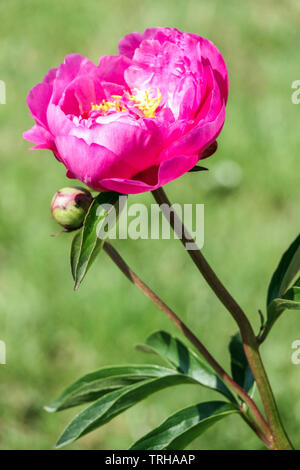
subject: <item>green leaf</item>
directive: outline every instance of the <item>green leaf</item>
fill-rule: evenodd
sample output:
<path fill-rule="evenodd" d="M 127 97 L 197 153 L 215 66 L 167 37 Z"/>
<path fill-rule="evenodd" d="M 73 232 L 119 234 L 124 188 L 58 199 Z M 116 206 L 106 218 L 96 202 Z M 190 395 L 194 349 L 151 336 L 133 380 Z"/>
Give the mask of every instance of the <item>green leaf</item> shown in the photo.
<path fill-rule="evenodd" d="M 279 298 L 283 296 L 294 280 L 299 272 L 300 268 L 300 234 L 290 246 L 284 254 L 281 259 L 278 266 L 273 275 L 268 289 L 267 302 L 267 307 L 275 298 Z"/>
<path fill-rule="evenodd" d="M 75 281 L 76 275 L 76 266 L 77 266 L 80 249 L 81 239 L 82 235 L 82 231 L 80 230 L 75 233 L 71 243 L 70 256 L 70 261 L 72 276 Z"/>
<path fill-rule="evenodd" d="M 275 322 L 279 317 L 285 310 L 300 310 L 300 289 L 299 285 L 300 281 L 300 277 L 296 282 L 294 286 L 289 289 L 281 298 L 276 298 L 272 300 L 267 309 L 267 321 L 263 333 L 263 338 L 265 339 Z"/>
<path fill-rule="evenodd" d="M 296 278 L 300 270 L 300 234 L 293 242 L 282 257 L 273 275 L 268 289 L 267 302 L 267 320 L 259 339 L 261 343 L 267 336 L 275 322 L 284 311 L 289 309 L 296 310 L 300 310 L 300 299 L 299 295 L 300 277 L 295 281 Z"/>
<path fill-rule="evenodd" d="M 188 171 L 191 172 L 207 171 L 208 171 L 208 168 L 201 166 L 197 165 L 195 166 L 191 169 Z"/>
<path fill-rule="evenodd" d="M 114 214 L 119 215 L 119 208 L 118 206 L 120 194 L 115 192 L 102 192 L 93 201 L 86 216 L 83 227 L 75 236 L 72 243 L 70 260 L 72 273 L 75 283 L 74 290 L 78 289 L 79 286 L 90 267 L 103 246 L 104 240 L 108 235 L 103 233 L 105 227 L 106 227 L 110 217 Z M 101 231 L 101 237 L 98 236 Z"/>
<path fill-rule="evenodd" d="M 179 450 L 183 449 L 215 423 L 232 413 L 239 413 L 238 408 L 232 404 L 219 401 L 212 401 L 198 404 L 179 411 L 171 416 L 158 427 L 147 434 L 135 443 L 130 450 Z"/>
<path fill-rule="evenodd" d="M 128 366 L 120 366 L 106 367 L 85 375 L 66 388 L 59 398 L 44 408 L 50 412 L 54 412 L 79 405 L 80 404 L 93 401 L 108 393 L 126 386 L 151 378 L 159 377 L 174 373 L 173 370 L 153 365 L 130 365 Z"/>
<path fill-rule="evenodd" d="M 229 346 L 230 355 L 231 359 L 231 370 L 233 379 L 251 396 L 253 396 L 254 390 L 254 386 L 255 382 L 245 354 L 240 333 L 238 331 L 231 339 Z"/>
<path fill-rule="evenodd" d="M 68 444 L 108 422 L 116 416 L 157 391 L 173 386 L 182 384 L 195 383 L 190 377 L 172 371 L 172 373 L 168 373 L 164 376 L 144 381 L 137 384 L 131 385 L 107 394 L 99 399 L 76 416 L 67 427 L 58 441 L 56 447 L 61 447 Z"/>
<path fill-rule="evenodd" d="M 235 403 L 235 398 L 227 387 L 208 364 L 204 362 L 191 350 L 187 347 L 178 339 L 172 336 L 168 333 L 164 331 L 159 331 L 149 336 L 146 342 L 146 348 L 151 351 L 159 355 L 164 359 L 179 372 L 187 375 L 191 377 L 200 384 L 221 393 Z"/>

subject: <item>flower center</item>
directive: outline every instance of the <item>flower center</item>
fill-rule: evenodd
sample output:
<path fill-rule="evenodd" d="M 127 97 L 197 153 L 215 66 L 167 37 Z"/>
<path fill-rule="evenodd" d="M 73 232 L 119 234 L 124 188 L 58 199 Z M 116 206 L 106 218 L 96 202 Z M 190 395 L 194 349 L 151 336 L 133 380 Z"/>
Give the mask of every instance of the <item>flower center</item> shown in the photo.
<path fill-rule="evenodd" d="M 151 96 L 151 89 L 142 90 L 134 89 L 135 94 L 129 95 L 128 98 L 130 101 L 134 102 L 134 107 L 138 108 L 143 113 L 145 117 L 156 117 L 156 110 L 159 106 L 161 102 L 161 94 L 159 89 L 157 89 L 157 96 L 155 97 Z"/>
<path fill-rule="evenodd" d="M 157 93 L 155 97 L 150 89 L 144 89 L 142 90 L 134 89 L 134 93 L 128 92 L 129 91 L 124 92 L 123 96 L 119 95 L 111 95 L 112 100 L 104 100 L 99 104 L 92 104 L 90 113 L 94 112 L 101 115 L 106 115 L 115 112 L 131 111 L 139 117 L 156 118 L 156 109 L 160 106 L 161 100 L 161 94 L 159 89 L 157 89 Z"/>
<path fill-rule="evenodd" d="M 92 104 L 91 111 L 91 112 L 96 111 L 100 111 L 100 113 L 103 112 L 103 114 L 107 114 L 111 109 L 115 112 L 121 112 L 127 110 L 123 105 L 121 102 L 122 98 L 122 96 L 118 95 L 112 95 L 113 101 L 107 101 L 103 99 L 101 104 Z"/>

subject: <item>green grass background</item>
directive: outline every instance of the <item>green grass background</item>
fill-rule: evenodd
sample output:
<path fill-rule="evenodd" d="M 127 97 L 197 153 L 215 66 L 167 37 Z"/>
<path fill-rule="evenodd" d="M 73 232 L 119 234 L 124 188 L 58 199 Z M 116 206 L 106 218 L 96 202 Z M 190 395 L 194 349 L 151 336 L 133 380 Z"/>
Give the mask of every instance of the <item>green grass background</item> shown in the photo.
<path fill-rule="evenodd" d="M 25 102 L 28 90 L 41 80 L 50 67 L 58 65 L 67 53 L 78 52 L 97 62 L 100 55 L 116 53 L 119 38 L 132 31 L 141 31 L 150 26 L 169 26 L 200 34 L 214 41 L 224 55 L 229 70 L 230 94 L 226 124 L 219 140 L 219 151 L 206 162 L 210 172 L 188 174 L 168 185 L 167 190 L 173 202 L 205 203 L 205 241 L 204 252 L 222 279 L 247 312 L 256 330 L 259 326 L 258 308 L 264 309 L 267 285 L 281 254 L 298 233 L 299 163 L 299 131 L 300 107 L 291 103 L 291 83 L 300 78 L 299 51 L 300 3 L 296 0 L 212 0 L 208 2 L 203 0 L 84 0 L 0 0 L 0 77 L 7 85 L 7 105 L 0 105 L 0 147 L 1 169 L 0 214 L 0 338 L 7 344 L 7 365 L 0 365 L 0 449 L 52 449 L 59 434 L 77 410 L 48 414 L 42 409 L 67 385 L 82 374 L 106 365 L 145 362 L 150 359 L 134 349 L 135 344 L 143 342 L 147 335 L 158 329 L 175 330 L 157 309 L 132 286 L 103 253 L 96 262 L 79 291 L 74 294 L 68 260 L 68 253 L 71 236 L 49 237 L 59 230 L 50 216 L 49 205 L 53 193 L 68 182 L 63 168 L 48 151 L 28 152 L 29 144 L 22 140 L 22 132 L 33 125 Z M 127 261 L 190 326 L 223 365 L 228 368 L 227 344 L 236 327 L 230 316 L 215 298 L 188 258 L 178 241 L 129 241 L 117 241 L 116 245 Z M 215 393 L 193 386 L 180 386 L 159 393 L 69 447 L 75 449 L 123 449 L 179 408 L 207 399 L 219 399 Z M 291 343 L 300 337 L 300 315 L 291 311 L 280 320 L 261 350 L 286 427 L 296 447 L 300 448 L 300 367 L 291 363 Z M 260 449 L 262 445 L 237 415 L 217 424 L 190 447 L 204 449 Z M 231 160 L 240 165 L 243 177 L 240 186 L 227 192 L 216 183 L 214 170 L 224 160 Z M 131 202 L 152 202 L 151 193 L 130 198 Z"/>

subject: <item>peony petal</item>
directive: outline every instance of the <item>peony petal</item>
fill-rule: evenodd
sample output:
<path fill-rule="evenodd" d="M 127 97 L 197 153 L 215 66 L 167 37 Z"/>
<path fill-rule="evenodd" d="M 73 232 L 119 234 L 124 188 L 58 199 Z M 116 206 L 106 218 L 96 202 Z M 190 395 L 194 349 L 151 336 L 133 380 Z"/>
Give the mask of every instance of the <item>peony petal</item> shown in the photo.
<path fill-rule="evenodd" d="M 199 158 L 197 154 L 192 156 L 187 156 L 177 157 L 161 164 L 160 167 L 154 168 L 154 174 L 151 175 L 152 185 L 147 182 L 147 176 L 142 180 L 130 180 L 118 178 L 110 178 L 101 180 L 101 185 L 108 190 L 121 192 L 125 194 L 135 194 L 154 190 L 181 176 L 195 166 Z"/>
<path fill-rule="evenodd" d="M 175 28 L 163 27 L 155 27 L 153 28 L 147 28 L 144 33 L 143 35 L 143 39 L 153 39 L 157 40 L 162 44 L 166 41 L 172 42 L 174 43 L 179 40 L 182 35 L 182 34 L 179 30 Z"/>
<path fill-rule="evenodd" d="M 91 104 L 96 104 L 100 102 L 105 98 L 105 94 L 99 78 L 93 74 L 92 75 L 80 76 L 73 80 L 66 88 L 62 98 L 59 102 L 59 105 L 66 114 L 80 115 L 89 112 L 91 108 Z"/>
<path fill-rule="evenodd" d="M 74 126 L 73 122 L 70 120 L 60 108 L 59 106 L 55 106 L 54 104 L 50 104 L 47 111 L 47 117 L 49 128 L 49 130 L 53 136 L 65 135 L 69 134 Z"/>
<path fill-rule="evenodd" d="M 224 104 L 218 116 L 214 121 L 206 122 L 201 121 L 196 127 L 192 128 L 185 134 L 174 142 L 163 152 L 162 159 L 167 160 L 178 155 L 201 154 L 204 149 L 205 149 L 216 140 L 222 129 L 225 118 L 225 106 Z"/>
<path fill-rule="evenodd" d="M 55 141 L 60 159 L 70 172 L 87 185 L 96 190 L 101 190 L 102 186 L 101 179 L 110 178 L 116 175 L 128 179 L 133 177 L 138 171 L 129 164 L 124 164 L 124 158 L 117 155 L 105 147 L 94 143 L 89 145 L 83 140 L 70 135 L 68 136 L 60 136 L 56 137 Z"/>
<path fill-rule="evenodd" d="M 47 127 L 47 116 L 46 118 L 47 108 L 51 97 L 52 91 L 52 86 L 47 83 L 40 83 L 33 88 L 29 93 L 27 100 L 28 106 L 36 122 L 42 126 Z"/>
<path fill-rule="evenodd" d="M 135 49 L 139 47 L 139 45 L 143 38 L 143 35 L 137 32 L 134 32 L 129 34 L 122 38 L 119 42 L 119 53 L 131 59 L 132 59 L 133 55 L 134 55 Z"/>
<path fill-rule="evenodd" d="M 146 89 L 151 88 L 155 90 L 159 89 L 162 96 L 161 106 L 166 106 L 171 109 L 175 117 L 178 117 L 178 108 L 174 103 L 175 91 L 184 75 L 184 71 L 178 62 L 178 57 L 180 57 L 180 52 L 177 45 L 169 42 L 162 45 L 156 40 L 144 40 L 135 52 L 132 65 L 125 71 L 125 79 L 131 89 Z"/>
<path fill-rule="evenodd" d="M 37 145 L 30 148 L 31 150 L 36 149 L 41 149 L 45 148 L 46 149 L 55 150 L 55 146 L 53 138 L 49 132 L 41 126 L 35 125 L 32 128 L 27 131 L 23 133 L 23 138 L 31 142 L 33 142 Z"/>
<path fill-rule="evenodd" d="M 113 55 L 109 56 L 104 56 L 100 58 L 99 65 L 99 77 L 102 81 L 111 82 L 128 88 L 127 84 L 124 77 L 125 70 L 131 65 L 131 60 L 124 56 Z"/>
<path fill-rule="evenodd" d="M 53 83 L 53 94 L 51 100 L 52 104 L 58 104 L 58 103 L 62 96 L 66 87 L 77 77 L 81 75 L 90 74 L 96 68 L 95 64 L 94 64 L 85 57 L 78 54 L 72 54 L 66 56 L 64 63 L 59 66 L 57 70 L 56 77 Z"/>
<path fill-rule="evenodd" d="M 42 81 L 49 84 L 52 85 L 56 77 L 57 72 L 58 68 L 54 68 L 50 69 Z"/>
<path fill-rule="evenodd" d="M 61 161 L 67 167 L 67 176 L 72 175 L 72 179 L 76 174 L 76 178 L 80 180 L 88 186 L 99 191 L 103 189 L 100 183 L 102 177 L 108 176 L 113 169 L 117 157 L 112 152 L 105 148 L 95 144 L 88 145 L 81 139 L 71 136 L 57 136 L 55 141 Z"/>
<path fill-rule="evenodd" d="M 201 54 L 203 59 L 208 59 L 214 72 L 226 104 L 228 97 L 228 90 L 229 86 L 228 81 L 228 74 L 226 65 L 222 55 L 212 41 L 192 33 L 189 34 L 200 43 L 201 49 Z"/>
<path fill-rule="evenodd" d="M 113 121 L 106 124 L 101 124 L 88 128 L 73 126 L 70 134 L 80 139 L 84 139 L 87 144 L 96 144 L 106 148 L 112 152 L 117 156 L 119 166 L 116 174 L 125 177 L 125 174 L 130 177 L 154 164 L 158 159 L 163 147 L 161 135 L 157 127 L 153 121 L 150 123 L 145 120 L 135 120 L 132 116 L 128 116 L 126 120 Z"/>

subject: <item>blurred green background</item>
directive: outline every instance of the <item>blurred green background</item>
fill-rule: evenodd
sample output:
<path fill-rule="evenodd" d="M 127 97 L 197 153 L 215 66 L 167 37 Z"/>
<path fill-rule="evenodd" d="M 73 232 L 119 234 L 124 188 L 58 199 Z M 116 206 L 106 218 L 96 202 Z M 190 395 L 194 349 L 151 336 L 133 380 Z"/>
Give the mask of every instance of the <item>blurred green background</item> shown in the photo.
<path fill-rule="evenodd" d="M 1 31 L 0 76 L 7 86 L 7 104 L 0 106 L 1 197 L 0 202 L 1 231 L 0 262 L 0 337 L 7 345 L 7 365 L 0 365 L 0 449 L 51 449 L 66 424 L 75 413 L 75 409 L 50 415 L 42 409 L 69 383 L 83 374 L 105 365 L 150 362 L 149 358 L 133 348 L 135 344 L 143 342 L 148 334 L 161 328 L 177 334 L 166 318 L 125 279 L 104 253 L 99 257 L 79 291 L 74 294 L 68 260 L 70 235 L 64 234 L 55 239 L 49 236 L 59 230 L 50 216 L 49 203 L 54 192 L 68 183 L 63 166 L 58 164 L 49 151 L 28 152 L 29 144 L 22 140 L 22 132 L 33 125 L 26 103 L 27 92 L 53 67 L 62 62 L 66 54 L 78 52 L 97 62 L 100 55 L 116 53 L 119 38 L 132 31 L 141 31 L 150 26 L 169 26 L 200 34 L 212 40 L 222 52 L 228 65 L 230 81 L 230 94 L 226 124 L 219 140 L 219 150 L 206 164 L 211 171 L 204 173 L 191 173 L 168 185 L 167 190 L 172 202 L 205 203 L 205 244 L 203 250 L 221 278 L 248 313 L 257 331 L 259 327 L 258 308 L 264 309 L 267 286 L 271 275 L 282 253 L 297 234 L 299 185 L 298 170 L 300 106 L 291 103 L 291 83 L 300 78 L 299 51 L 300 3 L 296 0 L 254 0 L 241 2 L 237 0 L 139 0 L 84 0 L 0 0 Z M 188 258 L 178 241 L 128 241 L 116 241 L 117 247 L 128 262 L 189 325 L 222 364 L 228 369 L 227 343 L 236 329 L 230 316 L 215 298 Z M 78 449 L 123 449 L 179 408 L 199 401 L 218 398 L 218 394 L 193 386 L 182 386 L 160 392 L 68 448 Z M 292 342 L 300 337 L 300 318 L 296 312 L 288 312 L 276 325 L 262 352 L 286 427 L 296 447 L 300 448 L 300 366 L 291 364 Z M 217 424 L 190 447 L 202 449 L 247 449 L 262 448 L 258 439 L 236 415 Z M 224 187 L 224 162 L 242 174 L 232 188 Z M 151 194 L 130 197 L 130 201 L 152 203 Z"/>

